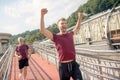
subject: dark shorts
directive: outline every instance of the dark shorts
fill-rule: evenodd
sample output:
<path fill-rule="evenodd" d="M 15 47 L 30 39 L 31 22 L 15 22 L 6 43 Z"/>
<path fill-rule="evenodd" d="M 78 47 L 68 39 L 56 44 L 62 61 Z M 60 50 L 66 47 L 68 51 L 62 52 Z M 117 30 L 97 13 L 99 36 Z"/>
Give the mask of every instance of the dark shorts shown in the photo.
<path fill-rule="evenodd" d="M 72 79 L 75 80 L 83 80 L 82 77 L 82 76 L 81 72 L 79 68 L 79 64 L 75 61 L 71 61 L 73 62 L 63 63 L 59 63 L 59 72 L 60 80 L 70 80 L 70 77 L 74 78 Z"/>
<path fill-rule="evenodd" d="M 21 59 L 23 60 L 19 60 L 19 69 L 21 69 L 27 66 L 29 66 L 28 61 L 28 59 Z"/>

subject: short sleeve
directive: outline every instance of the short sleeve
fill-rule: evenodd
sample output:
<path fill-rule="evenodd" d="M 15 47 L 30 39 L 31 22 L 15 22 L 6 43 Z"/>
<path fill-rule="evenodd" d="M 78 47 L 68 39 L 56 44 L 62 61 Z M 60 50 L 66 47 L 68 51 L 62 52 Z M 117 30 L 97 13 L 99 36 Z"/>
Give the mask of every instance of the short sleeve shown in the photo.
<path fill-rule="evenodd" d="M 18 46 L 16 46 L 15 51 L 18 52 L 20 52 L 18 50 Z"/>
<path fill-rule="evenodd" d="M 74 32 L 72 31 L 70 31 L 70 34 L 74 35 Z"/>
<path fill-rule="evenodd" d="M 57 36 L 54 32 L 53 34 L 53 40 L 51 41 L 55 42 L 56 40 L 56 36 Z"/>

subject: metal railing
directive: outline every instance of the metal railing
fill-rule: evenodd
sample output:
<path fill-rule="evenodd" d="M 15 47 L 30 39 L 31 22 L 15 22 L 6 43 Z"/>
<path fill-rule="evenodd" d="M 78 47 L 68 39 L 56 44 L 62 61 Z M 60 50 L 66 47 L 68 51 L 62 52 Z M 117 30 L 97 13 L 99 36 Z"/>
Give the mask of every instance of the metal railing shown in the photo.
<path fill-rule="evenodd" d="M 4 54 L 0 59 L 0 80 L 8 80 L 10 76 L 10 72 L 12 59 L 13 55 L 13 50 L 12 46 L 9 46 L 9 47 Z"/>
<path fill-rule="evenodd" d="M 120 78 L 120 50 L 94 50 L 79 48 L 76 49 L 77 53 L 77 59 L 80 65 L 80 69 L 81 69 L 84 75 L 83 75 L 86 80 L 119 80 Z M 105 57 L 116 56 L 114 55 L 119 56 L 119 60 L 115 60 L 107 58 Z M 84 54 L 86 53 L 80 53 L 81 50 L 83 50 L 87 52 L 92 52 L 89 54 L 90 53 Z M 91 54 L 92 53 L 94 54 Z"/>
<path fill-rule="evenodd" d="M 77 55 L 76 58 L 77 56 L 77 61 L 80 65 L 80 68 L 82 72 L 82 77 L 83 75 L 84 80 L 120 80 L 120 60 L 115 60 L 107 58 L 106 59 L 106 55 L 107 57 L 111 56 L 115 56 L 117 53 L 117 57 L 119 56 L 120 59 L 120 50 L 94 50 L 82 48 L 76 48 Z M 57 61 L 57 52 L 53 46 L 55 45 L 50 44 L 46 43 L 48 44 L 43 43 L 45 44 L 39 44 L 41 45 L 35 44 L 33 45 L 35 49 L 36 52 L 37 50 L 37 53 L 41 54 L 39 55 L 46 59 L 50 62 L 56 65 L 57 66 L 58 66 Z M 83 53 L 79 51 L 84 51 L 84 53 Z M 51 45 L 52 47 L 52 48 L 50 47 Z M 86 52 L 88 53 L 85 53 Z M 91 54 L 92 53 L 94 54 Z"/>
<path fill-rule="evenodd" d="M 33 45 L 34 48 L 37 53 L 43 58 L 47 59 L 48 61 L 49 62 L 50 62 L 56 65 L 57 66 L 58 66 L 57 59 L 58 58 L 56 53 L 57 53 L 56 49 L 54 48 L 50 48 L 48 45 L 46 48 L 44 44 L 40 46 L 36 45 Z M 44 53 L 45 53 L 45 54 L 44 55 Z"/>

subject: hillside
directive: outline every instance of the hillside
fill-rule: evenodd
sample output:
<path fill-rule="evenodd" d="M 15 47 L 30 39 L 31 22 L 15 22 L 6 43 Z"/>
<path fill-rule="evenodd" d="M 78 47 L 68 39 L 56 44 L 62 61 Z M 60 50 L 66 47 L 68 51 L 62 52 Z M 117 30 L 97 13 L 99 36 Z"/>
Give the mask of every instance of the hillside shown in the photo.
<path fill-rule="evenodd" d="M 83 12 L 87 13 L 91 15 L 93 15 L 106 10 L 109 9 L 110 9 L 114 6 L 115 6 L 115 7 L 118 6 L 120 6 L 120 0 L 88 0 L 88 2 L 82 5 L 80 5 L 78 9 L 70 15 L 67 19 L 68 27 L 71 27 L 75 25 L 77 20 L 77 13 L 79 12 Z M 40 41 L 44 39 L 45 38 L 39 31 L 39 29 L 38 29 L 31 31 L 27 31 L 23 33 L 17 35 L 13 35 L 11 39 L 11 43 L 14 44 L 18 43 L 17 42 L 17 38 L 20 36 L 24 38 L 25 38 L 25 42 L 27 43 L 31 43 L 35 41 Z M 47 30 L 48 28 L 51 32 L 58 33 L 59 31 L 56 24 L 54 22 L 52 25 L 48 26 Z M 84 17 L 82 18 L 85 20 L 88 18 Z"/>

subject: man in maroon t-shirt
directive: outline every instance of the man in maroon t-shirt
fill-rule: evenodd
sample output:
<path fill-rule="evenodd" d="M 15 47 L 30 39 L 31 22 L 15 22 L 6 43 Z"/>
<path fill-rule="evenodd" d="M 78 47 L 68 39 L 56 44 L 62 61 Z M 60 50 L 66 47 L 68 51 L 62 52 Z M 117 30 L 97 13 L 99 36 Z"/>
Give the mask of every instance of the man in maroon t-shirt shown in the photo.
<path fill-rule="evenodd" d="M 67 32 L 67 23 L 65 19 L 66 18 L 60 18 L 62 19 L 58 20 L 57 24 L 60 32 L 57 34 L 52 33 L 46 29 L 45 30 L 44 23 L 44 15 L 48 12 L 46 8 L 42 8 L 44 9 L 41 9 L 41 16 L 40 29 L 41 33 L 45 35 L 47 38 L 52 40 L 55 44 L 56 48 L 58 52 L 59 58 L 58 56 L 59 62 L 59 72 L 60 80 L 70 80 L 70 76 L 71 77 L 75 80 L 82 80 L 82 77 L 81 72 L 79 68 L 79 65 L 77 64 L 75 55 L 76 55 L 74 44 L 73 37 L 74 33 L 75 34 L 79 31 L 80 27 L 80 25 L 82 18 L 82 13 L 78 13 L 78 20 L 76 25 L 74 29 L 72 30 L 74 31 L 71 31 Z"/>
<path fill-rule="evenodd" d="M 15 56 L 19 57 L 18 58 L 19 64 L 19 69 L 20 71 L 19 76 L 20 80 L 22 78 L 25 80 L 26 79 L 27 71 L 27 66 L 29 66 L 28 61 L 28 60 L 30 57 L 30 53 L 28 53 L 28 49 L 29 49 L 28 45 L 24 44 L 24 39 L 21 37 L 18 38 L 18 43 L 19 43 L 16 47 L 15 52 Z M 23 73 L 23 77 L 22 75 Z"/>

